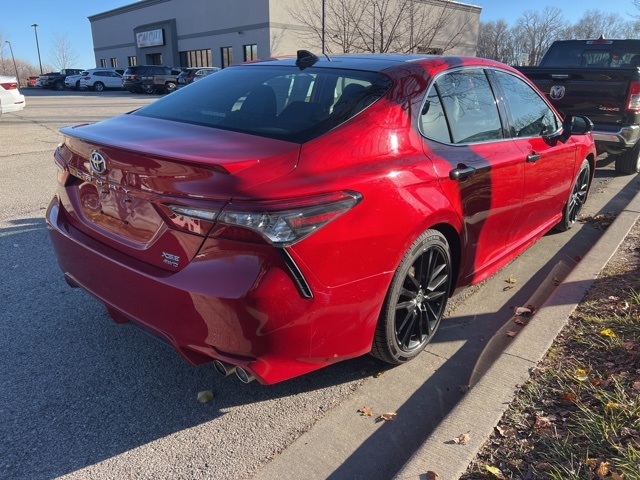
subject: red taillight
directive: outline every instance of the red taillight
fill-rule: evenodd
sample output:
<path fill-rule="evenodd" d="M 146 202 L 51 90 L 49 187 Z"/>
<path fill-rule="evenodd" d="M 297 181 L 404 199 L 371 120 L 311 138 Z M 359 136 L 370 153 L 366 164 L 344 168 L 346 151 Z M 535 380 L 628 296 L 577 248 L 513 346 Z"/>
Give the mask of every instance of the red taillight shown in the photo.
<path fill-rule="evenodd" d="M 206 236 L 212 228 L 224 202 L 219 203 L 215 202 L 192 200 L 176 200 L 160 199 L 156 204 L 156 206 L 163 216 L 168 225 L 173 228 L 202 236 Z"/>
<path fill-rule="evenodd" d="M 71 175 L 67 164 L 61 155 L 60 150 L 64 147 L 60 145 L 54 154 L 54 164 L 57 170 L 57 179 L 59 183 L 63 186 L 67 186 L 70 180 Z"/>
<path fill-rule="evenodd" d="M 89 76 L 84 77 L 82 78 L 87 81 L 91 79 L 91 77 Z"/>
<path fill-rule="evenodd" d="M 1 83 L 0 86 L 6 90 L 11 90 L 19 88 L 17 82 L 9 82 L 7 83 Z"/>
<path fill-rule="evenodd" d="M 342 191 L 333 193 L 303 198 L 269 201 L 232 202 L 226 205 L 222 202 L 191 200 L 177 200 L 161 199 L 155 203 L 170 227 L 198 235 L 254 243 L 266 243 L 278 246 L 289 246 L 301 240 L 342 215 L 358 203 L 362 197 L 358 192 Z"/>
<path fill-rule="evenodd" d="M 632 81 L 630 87 L 627 102 L 626 110 L 633 113 L 640 113 L 640 82 L 636 81 Z"/>
<path fill-rule="evenodd" d="M 291 245 L 305 238 L 354 207 L 361 199 L 363 195 L 348 190 L 316 196 L 294 199 L 260 202 L 232 202 L 224 208 L 217 219 L 218 225 L 232 227 L 228 229 L 217 228 L 212 231 L 212 236 L 227 238 L 239 239 L 237 229 L 246 229 L 260 236 L 269 243 L 276 246 L 286 246 Z"/>

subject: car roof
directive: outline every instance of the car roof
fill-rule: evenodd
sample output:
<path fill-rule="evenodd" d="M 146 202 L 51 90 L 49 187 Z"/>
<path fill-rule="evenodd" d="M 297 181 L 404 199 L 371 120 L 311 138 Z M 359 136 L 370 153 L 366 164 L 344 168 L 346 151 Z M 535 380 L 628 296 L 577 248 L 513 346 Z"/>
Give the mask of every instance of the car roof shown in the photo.
<path fill-rule="evenodd" d="M 418 54 L 341 54 L 337 55 L 323 56 L 317 55 L 318 60 L 311 65 L 315 68 L 333 68 L 354 69 L 367 71 L 380 72 L 411 63 L 417 63 L 425 66 L 446 64 L 448 68 L 452 68 L 471 65 L 496 66 L 510 68 L 496 61 L 475 57 L 464 57 Z M 239 65 L 277 65 L 296 66 L 296 56 L 286 56 L 245 63 Z"/>

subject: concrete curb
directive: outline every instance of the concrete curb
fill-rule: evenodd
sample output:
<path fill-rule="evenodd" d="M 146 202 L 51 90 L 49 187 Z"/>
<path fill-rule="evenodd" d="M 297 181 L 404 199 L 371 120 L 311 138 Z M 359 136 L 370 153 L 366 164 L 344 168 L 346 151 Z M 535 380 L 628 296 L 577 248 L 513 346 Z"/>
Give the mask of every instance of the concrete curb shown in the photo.
<path fill-rule="evenodd" d="M 640 191 L 633 198 L 582 260 L 555 290 L 527 325 L 515 338 L 485 374 L 438 426 L 396 475 L 394 480 L 419 479 L 424 480 L 428 471 L 438 472 L 439 480 L 455 480 L 461 476 L 488 438 L 513 399 L 518 386 L 524 383 L 529 377 L 530 368 L 536 365 L 543 357 L 575 309 L 599 274 L 606 265 L 640 216 Z M 466 433 L 470 438 L 465 445 L 455 444 L 452 439 Z"/>

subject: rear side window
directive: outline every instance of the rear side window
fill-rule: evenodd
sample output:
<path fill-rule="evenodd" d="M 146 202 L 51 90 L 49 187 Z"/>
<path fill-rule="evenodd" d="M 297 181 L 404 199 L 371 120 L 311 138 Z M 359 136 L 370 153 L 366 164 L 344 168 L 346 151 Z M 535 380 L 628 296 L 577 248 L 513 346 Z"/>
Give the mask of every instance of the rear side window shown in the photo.
<path fill-rule="evenodd" d="M 470 69 L 447 73 L 439 77 L 431 88 L 422 111 L 421 124 L 423 134 L 431 139 L 458 144 L 478 143 L 503 139 L 502 126 L 495 99 L 487 77 L 482 69 Z"/>
<path fill-rule="evenodd" d="M 302 71 L 292 66 L 266 66 L 253 64 L 228 68 L 207 76 L 186 89 L 182 89 L 137 111 L 132 114 L 182 122 L 253 134 L 301 143 L 321 135 L 352 117 L 380 98 L 390 88 L 392 81 L 380 73 L 310 67 Z"/>

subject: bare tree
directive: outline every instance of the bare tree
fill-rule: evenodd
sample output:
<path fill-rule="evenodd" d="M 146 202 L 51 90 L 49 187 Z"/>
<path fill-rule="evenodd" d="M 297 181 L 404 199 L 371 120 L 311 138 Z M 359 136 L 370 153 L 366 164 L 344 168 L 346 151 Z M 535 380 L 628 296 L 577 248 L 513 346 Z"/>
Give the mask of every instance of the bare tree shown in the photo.
<path fill-rule="evenodd" d="M 619 38 L 625 35 L 629 28 L 628 24 L 633 22 L 626 22 L 619 14 L 613 13 L 608 13 L 596 9 L 585 11 L 581 18 L 573 25 L 567 28 L 563 35 L 566 39 L 595 39 L 603 35 L 607 38 Z"/>
<path fill-rule="evenodd" d="M 365 52 L 376 53 L 397 52 L 402 53 L 435 51 L 443 53 L 456 47 L 473 36 L 476 27 L 473 23 L 473 15 L 468 14 L 474 7 L 448 0 L 325 0 L 325 43 L 327 52 Z M 297 34 L 303 39 L 318 44 L 322 39 L 322 24 L 321 3 L 313 0 L 300 0 L 296 5 L 286 9 L 289 14 L 304 29 Z M 476 42 L 474 36 L 469 43 Z"/>
<path fill-rule="evenodd" d="M 51 60 L 55 68 L 60 69 L 75 67 L 78 60 L 78 56 L 71 44 L 66 33 L 65 34 L 55 33 L 53 37 L 52 46 L 50 50 L 50 54 Z"/>
<path fill-rule="evenodd" d="M 528 65 L 537 65 L 552 42 L 559 38 L 563 32 L 567 29 L 568 25 L 562 14 L 561 9 L 554 7 L 546 7 L 541 11 L 527 10 L 518 18 L 516 28 L 518 29 L 517 36 L 521 36 L 529 56 Z"/>

